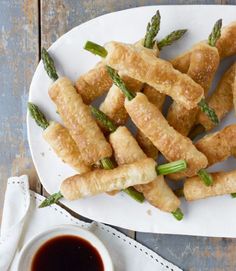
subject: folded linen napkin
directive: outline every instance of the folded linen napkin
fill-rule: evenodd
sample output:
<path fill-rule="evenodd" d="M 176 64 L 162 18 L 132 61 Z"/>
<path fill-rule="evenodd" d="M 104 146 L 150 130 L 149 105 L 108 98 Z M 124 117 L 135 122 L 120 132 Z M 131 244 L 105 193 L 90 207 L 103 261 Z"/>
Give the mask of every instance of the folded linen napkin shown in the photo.
<path fill-rule="evenodd" d="M 66 211 L 59 206 L 55 205 L 45 208 L 39 210 L 38 206 L 45 198 L 29 190 L 28 179 L 26 175 L 20 177 L 13 177 L 9 179 L 5 196 L 0 239 L 0 271 L 8 271 L 6 270 L 17 271 L 16 267 L 19 257 L 20 251 L 26 243 L 36 235 L 54 226 L 62 224 L 72 224 L 89 230 L 95 234 L 104 244 L 107 248 L 111 256 L 116 271 L 136 271 L 140 270 L 159 271 L 179 271 L 179 268 L 165 260 L 149 249 L 114 229 L 103 224 L 95 222 L 91 223 L 86 223 L 73 217 Z"/>

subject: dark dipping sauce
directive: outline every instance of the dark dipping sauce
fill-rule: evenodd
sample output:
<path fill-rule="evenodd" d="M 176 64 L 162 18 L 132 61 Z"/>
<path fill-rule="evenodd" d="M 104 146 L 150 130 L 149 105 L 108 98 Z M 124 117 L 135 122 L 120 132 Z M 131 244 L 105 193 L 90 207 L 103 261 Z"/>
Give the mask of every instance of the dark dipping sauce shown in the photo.
<path fill-rule="evenodd" d="M 33 259 L 31 267 L 31 271 L 53 271 L 51 270 L 60 271 L 104 271 L 104 266 L 101 257 L 96 248 L 92 246 L 89 242 L 83 239 L 76 236 L 70 235 L 64 235 L 53 238 L 49 240 L 40 247 L 36 253 Z"/>

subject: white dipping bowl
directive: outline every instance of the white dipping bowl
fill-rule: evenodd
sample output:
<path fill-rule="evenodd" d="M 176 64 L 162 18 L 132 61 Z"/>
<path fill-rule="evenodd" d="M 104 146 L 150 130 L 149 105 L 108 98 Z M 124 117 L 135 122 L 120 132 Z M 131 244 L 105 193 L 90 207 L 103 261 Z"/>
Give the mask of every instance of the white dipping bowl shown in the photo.
<path fill-rule="evenodd" d="M 76 226 L 68 225 L 59 225 L 61 226 L 56 226 L 48 230 L 37 235 L 30 240 L 23 248 L 20 254 L 19 261 L 17 267 L 17 271 L 31 271 L 31 267 L 34 256 L 40 247 L 44 244 L 49 240 L 56 237 L 66 235 L 70 235 L 79 237 L 85 240 L 91 244 L 98 252 L 101 257 L 104 267 L 104 271 L 114 271 L 114 270 L 111 258 L 105 246 L 94 234 L 89 231 Z"/>

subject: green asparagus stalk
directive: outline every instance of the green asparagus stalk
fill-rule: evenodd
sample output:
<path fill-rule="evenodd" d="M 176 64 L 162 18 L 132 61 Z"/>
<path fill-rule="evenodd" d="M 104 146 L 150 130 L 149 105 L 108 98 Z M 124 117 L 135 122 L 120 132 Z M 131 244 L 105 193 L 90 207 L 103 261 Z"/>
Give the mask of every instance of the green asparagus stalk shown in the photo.
<path fill-rule="evenodd" d="M 211 186 L 213 184 L 213 180 L 211 175 L 204 169 L 200 169 L 197 174 L 202 181 L 203 181 L 206 186 Z"/>
<path fill-rule="evenodd" d="M 28 109 L 31 116 L 35 121 L 36 122 L 38 126 L 43 127 L 41 128 L 45 129 L 49 126 L 49 122 L 48 121 L 44 115 L 35 104 L 28 102 Z"/>
<path fill-rule="evenodd" d="M 135 93 L 128 89 L 123 81 L 116 71 L 112 68 L 108 66 L 107 65 L 107 70 L 113 82 L 116 86 L 120 88 L 120 90 L 124 93 L 125 97 L 127 97 L 129 101 L 133 99 L 136 95 Z"/>
<path fill-rule="evenodd" d="M 63 196 L 60 191 L 51 195 L 42 202 L 39 206 L 39 208 L 43 208 L 49 206 L 53 204 L 58 203 L 58 202 L 62 197 L 63 199 Z"/>
<path fill-rule="evenodd" d="M 178 172 L 180 172 L 186 169 L 187 168 L 187 164 L 185 160 L 179 160 L 177 161 L 171 162 L 157 166 L 156 169 L 157 175 L 165 175 L 172 174 Z"/>
<path fill-rule="evenodd" d="M 236 193 L 231 193 L 231 197 L 234 198 L 236 198 Z"/>
<path fill-rule="evenodd" d="M 115 131 L 117 128 L 117 127 L 111 119 L 105 114 L 100 110 L 92 106 L 90 106 L 91 110 L 92 113 L 95 118 L 102 123 L 104 127 L 110 131 L 111 133 Z"/>
<path fill-rule="evenodd" d="M 45 70 L 50 78 L 54 81 L 55 81 L 59 78 L 58 77 L 55 67 L 54 62 L 52 58 L 45 48 L 42 48 L 42 59 L 44 66 Z"/>
<path fill-rule="evenodd" d="M 124 192 L 128 195 L 135 200 L 140 203 L 143 203 L 145 200 L 145 198 L 143 194 L 139 192 L 133 187 L 128 187 L 128 188 L 121 190 Z"/>
<path fill-rule="evenodd" d="M 89 41 L 88 40 L 84 46 L 84 49 L 91 52 L 92 53 L 101 57 L 104 58 L 106 57 L 108 52 L 107 51 L 104 47 L 97 44 L 93 42 Z"/>
<path fill-rule="evenodd" d="M 184 216 L 180 208 L 179 207 L 176 211 L 172 212 L 173 216 L 179 221 L 183 219 Z"/>
<path fill-rule="evenodd" d="M 208 38 L 208 44 L 213 47 L 215 47 L 217 40 L 220 38 L 221 34 L 222 23 L 222 19 L 219 19 L 215 24 L 211 33 Z"/>
<path fill-rule="evenodd" d="M 201 100 L 198 104 L 198 105 L 202 112 L 206 114 L 211 121 L 216 125 L 220 124 L 219 123 L 219 120 L 214 110 L 210 107 L 209 106 L 205 99 L 201 99 Z"/>
<path fill-rule="evenodd" d="M 163 47 L 171 45 L 172 43 L 180 39 L 187 31 L 187 29 L 179 29 L 181 30 L 177 30 L 172 32 L 164 38 L 159 42 L 157 44 L 158 49 L 161 50 Z"/>
<path fill-rule="evenodd" d="M 157 10 L 156 14 L 152 17 L 151 22 L 148 23 L 144 40 L 144 47 L 149 48 L 153 48 L 153 47 L 155 43 L 155 38 L 158 33 L 160 29 L 160 22 L 161 18 L 159 10 Z"/>

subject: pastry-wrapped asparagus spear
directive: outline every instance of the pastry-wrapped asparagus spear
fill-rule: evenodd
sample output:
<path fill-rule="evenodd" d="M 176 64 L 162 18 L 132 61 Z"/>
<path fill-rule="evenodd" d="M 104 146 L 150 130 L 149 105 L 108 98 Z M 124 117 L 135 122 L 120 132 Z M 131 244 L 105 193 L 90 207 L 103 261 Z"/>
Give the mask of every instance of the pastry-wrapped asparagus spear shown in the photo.
<path fill-rule="evenodd" d="M 213 186 L 207 187 L 203 184 L 198 176 L 192 177 L 187 179 L 184 184 L 184 195 L 186 199 L 186 200 L 190 201 L 207 198 L 208 197 L 223 195 L 228 194 L 234 194 L 236 190 L 236 170 L 229 172 L 223 172 L 213 173 L 211 174 L 214 180 Z"/>
<path fill-rule="evenodd" d="M 43 134 L 44 138 L 52 148 L 59 158 L 66 163 L 75 169 L 80 173 L 82 173 L 90 171 L 90 167 L 86 165 L 76 144 L 72 138 L 68 130 L 60 124 L 55 122 L 48 122 L 48 121 L 43 114 L 36 105 L 32 104 L 33 103 L 28 103 L 28 109 L 30 114 L 37 124 L 44 129 Z"/>
<path fill-rule="evenodd" d="M 56 80 L 50 88 L 49 91 L 49 95 L 55 104 L 56 104 L 57 110 L 75 142 L 76 142 L 80 152 L 83 156 L 84 161 L 88 165 L 92 165 L 99 161 L 112 155 L 112 149 L 110 145 L 106 140 L 92 116 L 89 107 L 83 103 L 81 96 L 77 92 L 72 83 L 69 79 L 64 77 L 58 78 L 58 76 L 53 76 L 52 79 Z M 53 70 L 55 75 L 57 75 L 52 59 L 48 53 L 44 48 L 42 51 L 42 57 L 46 72 Z M 48 73 L 50 77 L 51 73 Z"/>
<path fill-rule="evenodd" d="M 196 107 L 204 96 L 203 89 L 188 76 L 174 69 L 170 63 L 159 58 L 152 56 L 147 52 L 148 48 L 138 48 L 132 45 L 119 42 L 110 42 L 105 45 L 105 48 L 91 42 L 86 42 L 85 49 L 102 56 L 105 63 L 113 68 L 118 70 L 135 79 L 141 81 L 150 85 L 160 92 L 170 96 L 179 103 L 189 109 Z"/>
<path fill-rule="evenodd" d="M 234 88 L 236 80 L 236 63 L 234 63 L 224 74 L 221 79 L 216 89 L 210 97 L 209 96 L 208 102 L 209 106 L 214 109 L 219 120 L 222 120 L 233 107 L 233 96 Z M 215 127 L 214 123 L 213 123 L 201 112 L 199 112 L 196 123 L 199 124 L 191 131 L 190 136 L 191 138 L 195 138 L 199 133 L 206 131 L 204 130 L 209 131 Z"/>
<path fill-rule="evenodd" d="M 148 100 L 144 94 L 140 93 L 135 94 L 127 89 L 124 83 L 116 72 L 110 67 L 108 67 L 108 71 L 114 83 L 118 85 L 126 97 L 125 102 L 125 107 L 135 125 L 145 134 L 165 157 L 169 161 L 174 161 L 179 159 L 183 159 L 187 162 L 188 168 L 180 175 L 185 176 L 193 176 L 197 174 L 202 178 L 206 185 L 210 185 L 212 181 L 210 177 L 204 169 L 208 163 L 206 156 L 197 150 L 196 148 L 188 138 L 181 135 L 171 127 L 158 109 L 151 103 Z"/>
<path fill-rule="evenodd" d="M 225 160 L 229 157 L 231 156 L 233 151 L 236 146 L 236 124 L 232 124 L 227 126 L 223 129 L 222 130 L 212 134 L 207 135 L 201 139 L 196 142 L 195 145 L 197 149 L 203 153 L 204 153 L 208 160 L 208 166 L 210 166 L 214 164 Z"/>
<path fill-rule="evenodd" d="M 209 89 L 215 73 L 218 67 L 220 59 L 218 51 L 215 45 L 217 40 L 220 36 L 220 31 L 222 23 L 222 20 L 218 20 L 214 26 L 213 30 L 208 39 L 208 43 L 204 42 L 197 43 L 190 51 L 184 54 L 189 54 L 189 60 L 187 74 L 189 76 L 197 83 L 202 86 L 206 96 Z M 173 127 L 180 133 L 187 136 L 195 123 L 197 115 L 199 111 L 198 107 L 189 110 L 180 104 L 173 102 L 169 109 L 167 117 L 168 123 Z M 182 63 L 181 59 L 184 57 L 182 55 L 173 61 L 172 62 L 174 67 L 178 67 L 178 61 Z"/>
<path fill-rule="evenodd" d="M 170 212 L 174 212 L 178 209 L 180 205 L 180 201 L 165 182 L 163 176 L 158 176 L 155 180 L 147 184 L 141 185 L 136 185 L 135 189 L 143 193 L 145 198 L 149 203 L 158 208 L 164 211 Z M 110 136 L 110 142 L 113 148 L 116 160 L 119 165 L 127 164 L 143 159 L 147 157 L 139 146 L 134 138 L 125 126 L 121 126 L 114 132 Z"/>
<path fill-rule="evenodd" d="M 222 29 L 222 33 L 220 39 L 217 41 L 216 46 L 219 52 L 221 59 L 231 56 L 236 54 L 236 21 L 233 22 Z"/>

